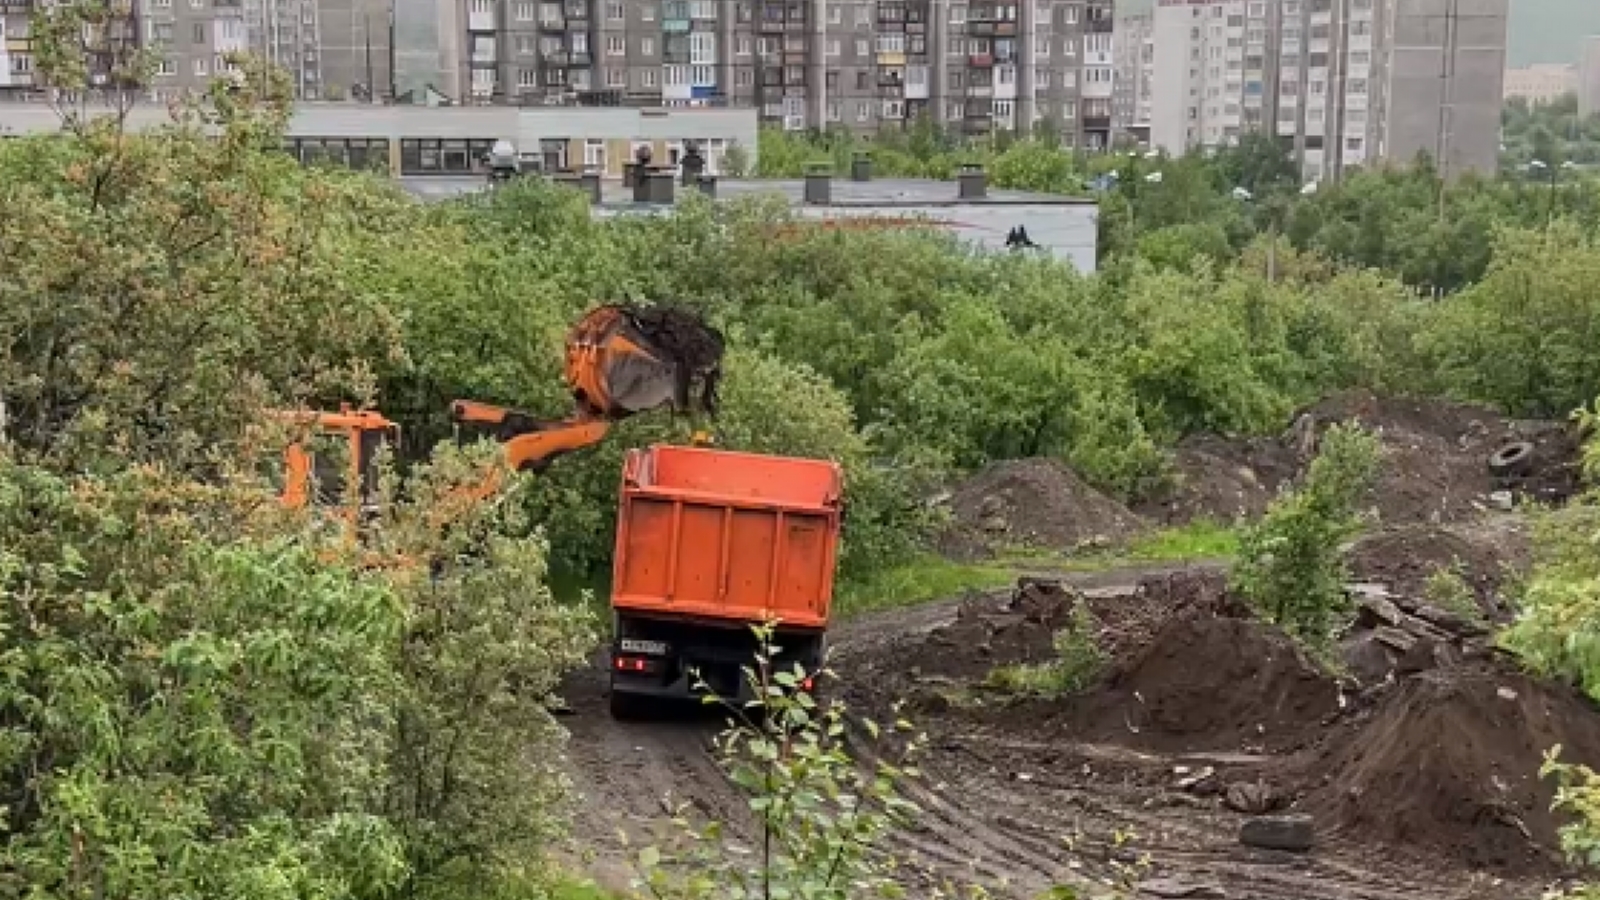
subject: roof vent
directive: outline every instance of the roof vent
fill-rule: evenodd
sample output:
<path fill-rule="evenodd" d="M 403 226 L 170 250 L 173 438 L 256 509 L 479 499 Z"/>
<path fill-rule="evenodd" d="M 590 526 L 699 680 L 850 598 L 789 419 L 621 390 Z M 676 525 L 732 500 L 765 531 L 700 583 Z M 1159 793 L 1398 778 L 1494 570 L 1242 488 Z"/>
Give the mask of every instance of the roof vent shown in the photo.
<path fill-rule="evenodd" d="M 641 169 L 635 188 L 635 201 L 671 205 L 674 201 L 674 191 L 675 173 L 671 167 L 657 166 L 648 166 Z"/>
<path fill-rule="evenodd" d="M 679 165 L 681 172 L 681 183 L 685 186 L 694 185 L 705 170 L 706 160 L 701 154 L 697 143 L 691 142 L 686 142 L 684 153 L 680 159 Z"/>
<path fill-rule="evenodd" d="M 981 164 L 975 163 L 963 163 L 959 169 L 957 178 L 958 184 L 958 199 L 969 200 L 986 198 L 987 194 L 986 174 Z"/>
<path fill-rule="evenodd" d="M 852 159 L 851 172 L 852 181 L 865 182 L 872 180 L 872 159 L 870 151 L 855 151 Z"/>
<path fill-rule="evenodd" d="M 826 163 L 815 163 L 808 165 L 804 178 L 804 186 L 803 197 L 805 203 L 811 205 L 827 205 L 831 203 L 831 187 L 832 175 L 831 166 Z"/>

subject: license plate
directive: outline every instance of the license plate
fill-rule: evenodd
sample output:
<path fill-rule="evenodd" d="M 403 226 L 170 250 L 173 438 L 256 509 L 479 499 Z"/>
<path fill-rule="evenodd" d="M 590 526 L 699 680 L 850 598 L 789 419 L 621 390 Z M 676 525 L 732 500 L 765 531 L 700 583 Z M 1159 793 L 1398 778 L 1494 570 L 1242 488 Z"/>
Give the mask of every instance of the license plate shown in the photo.
<path fill-rule="evenodd" d="M 668 646 L 666 642 L 660 641 L 632 639 L 622 639 L 620 645 L 623 652 L 662 656 L 666 655 L 668 651 Z"/>

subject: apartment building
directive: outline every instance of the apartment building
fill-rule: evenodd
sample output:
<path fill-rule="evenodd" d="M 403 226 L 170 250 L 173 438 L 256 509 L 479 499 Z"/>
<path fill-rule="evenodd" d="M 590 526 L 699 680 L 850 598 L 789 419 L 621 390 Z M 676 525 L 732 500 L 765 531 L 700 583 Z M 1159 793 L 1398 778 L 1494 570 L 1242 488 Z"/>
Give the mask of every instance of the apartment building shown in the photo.
<path fill-rule="evenodd" d="M 1154 76 L 1155 46 L 1152 13 L 1118 16 L 1115 28 L 1115 44 L 1113 130 L 1117 136 L 1127 135 L 1142 143 L 1148 141 L 1152 112 L 1152 84 Z"/>
<path fill-rule="evenodd" d="M 155 90 L 165 93 L 203 86 L 237 49 L 260 53 L 289 71 L 299 98 L 459 105 L 754 106 L 765 123 L 791 129 L 844 127 L 866 132 L 902 127 L 923 115 L 967 133 L 1049 126 L 1073 145 L 1091 149 L 1109 144 L 1112 130 L 1115 50 L 1113 0 L 494 0 L 137 0 L 141 39 L 164 50 Z M 7 60 L 7 71 L 26 70 L 26 56 Z"/>
<path fill-rule="evenodd" d="M 1525 67 L 1506 69 L 1502 96 L 1507 100 L 1519 98 L 1535 105 L 1551 102 L 1569 93 L 1578 91 L 1579 71 L 1577 64 L 1535 64 Z"/>
<path fill-rule="evenodd" d="M 1270 130 L 1291 152 L 1308 180 L 1337 179 L 1345 169 L 1385 158 L 1408 160 L 1425 149 L 1450 172 L 1495 168 L 1508 0 L 1160 0 L 1153 17 L 1154 66 L 1152 76 L 1151 143 L 1172 152 L 1228 144 L 1246 130 Z"/>
<path fill-rule="evenodd" d="M 1600 111 L 1600 35 L 1586 36 L 1582 43 L 1582 51 L 1578 68 L 1576 89 L 1578 94 L 1580 116 L 1588 116 Z"/>
<path fill-rule="evenodd" d="M 1113 20 L 1110 0 L 803 0 L 568 0 L 539 3 L 540 39 L 532 42 L 521 23 L 530 18 L 530 0 L 508 0 L 519 11 L 509 24 L 503 20 L 506 0 L 468 0 L 473 99 L 521 102 L 755 106 L 766 123 L 791 129 L 844 127 L 865 131 L 902 126 L 925 114 L 946 125 L 974 133 L 1045 120 L 1083 146 L 1104 145 L 1111 131 Z"/>
<path fill-rule="evenodd" d="M 1468 171 L 1491 173 L 1497 171 L 1510 0 L 1384 0 L 1382 43 L 1381 68 L 1374 71 L 1373 115 L 1368 135 L 1377 142 L 1377 155 L 1406 162 L 1425 150 L 1448 176 Z"/>

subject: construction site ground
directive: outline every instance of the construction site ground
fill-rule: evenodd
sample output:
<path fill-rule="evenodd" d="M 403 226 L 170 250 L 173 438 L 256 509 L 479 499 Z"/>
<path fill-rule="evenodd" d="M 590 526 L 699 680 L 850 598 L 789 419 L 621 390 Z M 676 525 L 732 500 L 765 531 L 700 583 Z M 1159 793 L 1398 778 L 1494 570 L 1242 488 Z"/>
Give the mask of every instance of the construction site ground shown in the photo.
<path fill-rule="evenodd" d="M 1569 874 L 1558 853 L 1550 784 L 1537 778 L 1543 751 L 1559 742 L 1569 760 L 1600 767 L 1600 712 L 1574 690 L 1530 679 L 1492 646 L 1487 625 L 1509 617 L 1503 585 L 1529 561 L 1525 520 L 1490 495 L 1504 488 L 1470 467 L 1511 437 L 1526 435 L 1540 448 L 1541 464 L 1519 484 L 1518 494 L 1554 500 L 1573 489 L 1570 440 L 1546 425 L 1502 422 L 1468 408 L 1337 397 L 1277 440 L 1209 442 L 1226 476 L 1198 471 L 1160 502 L 1135 512 L 1096 495 L 1057 465 L 1030 461 L 981 473 L 950 493 L 957 521 L 943 547 L 953 556 L 978 557 L 1020 537 L 1059 550 L 1106 545 L 1160 524 L 1210 517 L 1240 502 L 1246 517 L 1266 506 L 1255 487 L 1297 473 L 1307 430 L 1355 414 L 1379 422 L 1390 450 L 1371 533 L 1347 549 L 1358 616 L 1339 644 L 1343 673 L 1336 678 L 1230 595 L 1221 563 L 1169 564 L 1061 574 L 1042 571 L 1017 587 L 876 613 L 838 624 L 831 635 L 837 694 L 859 715 L 885 718 L 894 702 L 932 741 L 909 793 L 924 811 L 914 827 L 894 832 L 890 844 L 913 886 L 945 881 L 984 885 L 993 895 L 1030 900 L 1054 885 L 1124 885 L 1133 896 L 1288 900 L 1533 899 Z M 574 784 L 581 795 L 574 862 L 609 887 L 626 888 L 633 856 L 618 831 L 637 842 L 677 804 L 726 823 L 734 843 L 754 837 L 744 798 L 722 775 L 710 746 L 722 718 L 688 709 L 650 721 L 618 723 L 607 715 L 604 668 L 575 674 L 567 689 Z M 988 675 L 1002 665 L 1047 663 L 1057 655 L 1051 639 L 1082 607 L 1106 660 L 1101 677 L 1083 691 L 1059 697 L 1024 697 L 987 686 Z M 1459 570 L 1481 615 L 1439 608 L 1424 592 L 1428 577 L 1443 565 Z M 1295 829 L 1272 817 L 1308 816 L 1314 836 L 1309 849 L 1269 849 L 1241 839 L 1241 829 Z M 1054 490 L 1069 496 L 1082 515 L 1037 508 Z M 1397 465 L 1434 492 L 1409 491 Z"/>

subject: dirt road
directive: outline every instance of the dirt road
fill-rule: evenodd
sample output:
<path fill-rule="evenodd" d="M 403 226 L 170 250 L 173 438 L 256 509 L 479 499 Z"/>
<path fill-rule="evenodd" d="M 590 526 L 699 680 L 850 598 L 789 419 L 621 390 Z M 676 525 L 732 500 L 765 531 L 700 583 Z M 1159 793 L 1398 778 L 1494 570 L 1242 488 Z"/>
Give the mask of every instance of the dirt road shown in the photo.
<path fill-rule="evenodd" d="M 1240 817 L 1151 785 L 1174 771 L 1194 771 L 1208 765 L 1249 765 L 1248 759 L 1138 752 L 1102 742 L 1033 741 L 1002 728 L 937 715 L 914 717 L 932 738 L 932 752 L 923 766 L 926 777 L 911 795 L 926 811 L 917 830 L 894 835 L 893 844 L 910 871 L 929 878 L 982 884 L 998 896 L 1030 900 L 1055 884 L 1142 883 L 1141 897 L 1225 897 L 1240 900 L 1449 900 L 1536 897 L 1539 886 L 1474 881 L 1467 874 L 1399 853 L 1389 860 L 1341 836 L 1322 838 L 1313 854 L 1301 855 L 1247 849 L 1237 842 Z M 577 714 L 569 718 L 574 785 L 583 797 L 575 832 L 586 853 L 579 863 L 607 887 L 627 887 L 632 856 L 616 837 L 620 829 L 636 837 L 664 817 L 669 804 L 685 803 L 728 824 L 733 841 L 751 835 L 742 800 L 725 780 L 708 751 L 721 720 L 715 714 L 641 723 L 617 723 L 606 712 L 603 669 L 597 667 L 570 682 L 565 696 Z M 895 652 L 895 643 L 951 621 L 959 605 L 955 600 L 866 616 L 837 628 L 833 642 L 835 664 L 845 678 L 862 664 Z M 1105 596 L 1133 591 L 1142 577 L 1177 571 L 1181 566 L 1146 567 L 1064 577 L 1078 588 Z"/>

